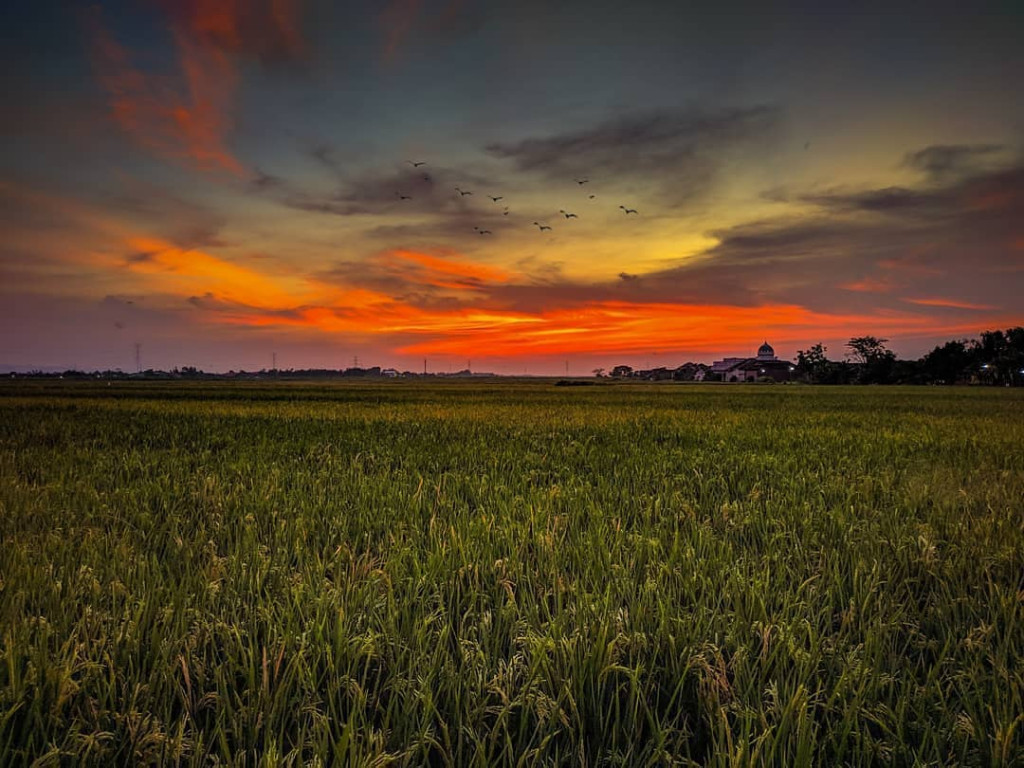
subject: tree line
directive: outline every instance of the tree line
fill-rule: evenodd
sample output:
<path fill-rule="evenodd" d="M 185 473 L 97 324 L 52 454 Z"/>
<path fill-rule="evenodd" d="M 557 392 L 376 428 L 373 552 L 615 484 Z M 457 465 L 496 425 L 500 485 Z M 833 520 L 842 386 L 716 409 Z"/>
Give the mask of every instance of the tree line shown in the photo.
<path fill-rule="evenodd" d="M 846 345 L 848 351 L 843 360 L 829 360 L 826 347 L 819 343 L 797 353 L 795 369 L 801 379 L 811 383 L 828 384 L 982 384 L 1001 386 L 1024 386 L 1024 327 L 1014 327 L 1006 330 L 982 331 L 980 338 L 952 340 L 936 347 L 918 360 L 900 360 L 886 345 L 887 339 L 870 336 L 851 338 Z"/>

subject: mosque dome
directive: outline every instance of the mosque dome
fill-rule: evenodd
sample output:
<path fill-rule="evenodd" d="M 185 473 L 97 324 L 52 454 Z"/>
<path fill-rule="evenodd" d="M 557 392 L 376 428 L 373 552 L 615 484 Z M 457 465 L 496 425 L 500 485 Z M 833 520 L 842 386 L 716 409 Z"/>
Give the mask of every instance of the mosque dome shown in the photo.
<path fill-rule="evenodd" d="M 757 352 L 757 358 L 764 360 L 771 360 L 775 359 L 775 353 L 773 348 L 766 340 L 759 348 Z"/>

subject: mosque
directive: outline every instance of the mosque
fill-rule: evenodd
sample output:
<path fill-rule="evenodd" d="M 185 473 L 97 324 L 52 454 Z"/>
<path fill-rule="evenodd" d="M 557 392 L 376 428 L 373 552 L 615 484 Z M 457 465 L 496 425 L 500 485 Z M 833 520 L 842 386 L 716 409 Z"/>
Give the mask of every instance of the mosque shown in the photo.
<path fill-rule="evenodd" d="M 769 377 L 776 381 L 788 381 L 793 378 L 794 368 L 792 364 L 776 357 L 773 347 L 766 340 L 759 348 L 755 357 L 732 357 L 714 362 L 707 373 L 706 379 L 727 382 L 747 382 Z"/>

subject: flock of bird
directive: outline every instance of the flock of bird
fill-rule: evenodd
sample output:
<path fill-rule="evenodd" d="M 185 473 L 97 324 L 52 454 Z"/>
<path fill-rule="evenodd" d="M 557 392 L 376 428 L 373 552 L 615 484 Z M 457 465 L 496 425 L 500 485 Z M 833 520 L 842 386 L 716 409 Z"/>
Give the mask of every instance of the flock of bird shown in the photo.
<path fill-rule="evenodd" d="M 473 195 L 472 191 L 455 186 L 454 190 L 459 199 Z M 553 226 L 535 221 L 531 224 L 537 227 L 539 232 L 553 231 Z M 638 210 L 624 205 L 618 205 L 626 216 L 639 214 Z M 559 213 L 563 215 L 566 220 L 580 218 L 577 214 L 560 208 Z M 407 164 L 417 169 L 427 165 L 427 161 L 417 161 L 407 160 Z M 479 235 L 493 235 L 491 230 L 473 226 L 474 231 Z M 503 196 L 486 195 L 495 205 L 504 200 Z M 577 178 L 573 180 L 581 187 L 589 182 L 590 178 Z M 411 195 L 395 192 L 398 199 L 403 201 L 412 199 Z M 508 216 L 510 211 L 509 206 L 503 206 L 502 215 Z M 422 178 L 428 182 L 432 181 L 430 174 L 424 174 Z M 596 200 L 597 194 L 588 194 L 588 200 Z"/>

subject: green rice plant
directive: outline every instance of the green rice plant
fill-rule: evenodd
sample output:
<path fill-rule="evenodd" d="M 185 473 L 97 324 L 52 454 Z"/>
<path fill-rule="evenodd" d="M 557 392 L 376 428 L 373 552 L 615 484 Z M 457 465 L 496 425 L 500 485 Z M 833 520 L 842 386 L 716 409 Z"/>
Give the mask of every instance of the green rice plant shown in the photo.
<path fill-rule="evenodd" d="M 107 383 L 5 382 L 0 387 L 0 764 L 337 765 L 1015 765 L 1024 757 L 1024 392 L 997 389 L 768 387 L 632 384 L 560 388 L 549 382 L 397 383 Z"/>

